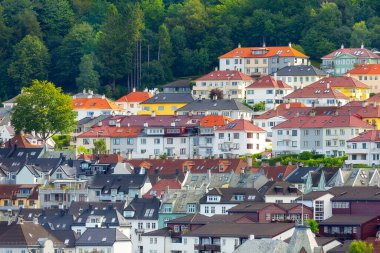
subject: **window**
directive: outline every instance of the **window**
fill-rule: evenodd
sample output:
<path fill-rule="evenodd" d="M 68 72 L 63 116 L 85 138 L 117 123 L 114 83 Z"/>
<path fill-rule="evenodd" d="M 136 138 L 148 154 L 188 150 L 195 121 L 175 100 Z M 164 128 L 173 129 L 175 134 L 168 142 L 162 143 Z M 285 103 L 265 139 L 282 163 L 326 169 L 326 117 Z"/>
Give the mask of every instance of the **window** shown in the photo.
<path fill-rule="evenodd" d="M 215 207 L 213 206 L 211 206 L 211 213 L 213 213 L 214 215 L 215 211 Z"/>
<path fill-rule="evenodd" d="M 89 144 L 89 140 L 87 139 L 83 139 L 83 145 L 88 145 Z"/>
<path fill-rule="evenodd" d="M 273 90 L 266 90 L 266 94 L 273 94 Z"/>
<path fill-rule="evenodd" d="M 154 149 L 154 154 L 156 155 L 160 154 L 160 149 Z"/>
<path fill-rule="evenodd" d="M 173 144 L 173 138 L 167 138 L 167 144 Z"/>
<path fill-rule="evenodd" d="M 297 147 L 298 146 L 297 141 L 292 141 L 292 147 Z"/>
<path fill-rule="evenodd" d="M 276 200 L 275 203 L 283 203 L 283 200 Z"/>
<path fill-rule="evenodd" d="M 143 224 L 144 223 L 140 222 L 138 224 L 138 229 L 143 229 Z"/>
<path fill-rule="evenodd" d="M 187 243 L 187 238 L 183 238 L 183 244 L 186 245 Z"/>
<path fill-rule="evenodd" d="M 206 144 L 212 144 L 212 138 L 211 137 L 207 137 L 206 140 Z"/>
<path fill-rule="evenodd" d="M 154 139 L 154 144 L 160 144 L 160 139 L 156 139 L 158 138 Z"/>
<path fill-rule="evenodd" d="M 224 137 L 224 133 L 219 133 L 219 139 L 223 139 Z"/>
<path fill-rule="evenodd" d="M 234 138 L 235 139 L 239 139 L 239 133 L 235 133 L 233 134 Z"/>
<path fill-rule="evenodd" d="M 178 109 L 177 106 L 173 106 L 171 107 L 172 111 L 176 111 Z"/>
<path fill-rule="evenodd" d="M 196 211 L 196 204 L 188 204 L 187 207 L 187 213 L 195 213 Z"/>
<path fill-rule="evenodd" d="M 164 106 L 158 106 L 158 111 L 164 111 Z"/>
<path fill-rule="evenodd" d="M 277 133 L 279 136 L 283 135 L 283 130 L 278 130 Z"/>
<path fill-rule="evenodd" d="M 184 144 L 186 143 L 186 138 L 181 138 L 181 143 Z"/>
<path fill-rule="evenodd" d="M 226 65 L 230 65 L 230 60 L 228 59 L 226 59 Z"/>
<path fill-rule="evenodd" d="M 146 224 L 146 229 L 150 229 L 150 223 L 148 221 Z"/>
<path fill-rule="evenodd" d="M 113 144 L 116 145 L 120 145 L 120 138 L 117 138 L 113 139 Z"/>
<path fill-rule="evenodd" d="M 146 144 L 146 140 L 147 139 L 143 138 L 141 140 L 140 138 L 140 143 L 144 145 Z"/>
<path fill-rule="evenodd" d="M 167 204 L 164 206 L 164 213 L 171 213 L 172 211 L 172 206 Z"/>
<path fill-rule="evenodd" d="M 181 148 L 180 151 L 180 155 L 186 155 L 186 148 Z"/>
<path fill-rule="evenodd" d="M 253 144 L 247 144 L 247 149 L 253 149 Z"/>
<path fill-rule="evenodd" d="M 209 213 L 209 208 L 210 207 L 206 206 L 204 208 L 204 213 Z"/>
<path fill-rule="evenodd" d="M 297 136 L 297 130 L 292 130 L 292 136 Z"/>
<path fill-rule="evenodd" d="M 226 208 L 227 207 L 223 206 L 221 207 L 222 213 L 223 214 L 227 213 L 226 212 Z"/>

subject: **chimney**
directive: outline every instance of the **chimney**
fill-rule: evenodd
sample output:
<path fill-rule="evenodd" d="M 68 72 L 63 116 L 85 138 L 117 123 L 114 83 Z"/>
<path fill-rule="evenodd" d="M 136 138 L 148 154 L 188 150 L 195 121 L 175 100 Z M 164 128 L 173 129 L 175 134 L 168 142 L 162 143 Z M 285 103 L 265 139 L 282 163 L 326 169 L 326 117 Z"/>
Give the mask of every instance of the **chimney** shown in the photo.
<path fill-rule="evenodd" d="M 98 121 L 98 126 L 102 126 L 102 121 L 100 121 L 99 123 Z"/>
<path fill-rule="evenodd" d="M 127 158 L 128 160 L 132 160 L 132 152 L 128 152 L 127 154 Z"/>
<path fill-rule="evenodd" d="M 367 101 L 363 101 L 362 103 L 362 107 L 366 107 L 368 104 L 368 102 Z"/>
<path fill-rule="evenodd" d="M 120 128 L 121 126 L 121 125 L 120 121 L 117 121 L 115 125 L 116 127 Z M 129 123 L 128 122 L 128 124 L 129 124 Z"/>
<path fill-rule="evenodd" d="M 344 44 L 342 42 L 341 47 L 341 49 L 344 49 Z"/>
<path fill-rule="evenodd" d="M 327 82 L 326 84 L 326 88 L 329 89 L 330 89 L 330 82 Z"/>
<path fill-rule="evenodd" d="M 266 47 L 266 44 L 264 40 L 263 45 L 263 47 Z"/>
<path fill-rule="evenodd" d="M 364 43 L 362 41 L 361 48 L 362 49 L 364 49 Z"/>
<path fill-rule="evenodd" d="M 285 104 L 285 109 L 289 110 L 290 108 L 290 104 L 288 103 Z"/>
<path fill-rule="evenodd" d="M 241 48 L 241 44 L 239 42 L 238 44 L 238 48 Z"/>
<path fill-rule="evenodd" d="M 252 156 L 248 155 L 249 156 L 246 156 L 247 165 L 250 167 L 252 167 L 253 161 Z"/>
<path fill-rule="evenodd" d="M 213 98 L 213 100 L 217 100 L 217 95 L 214 95 Z"/>
<path fill-rule="evenodd" d="M 126 115 L 129 116 L 127 117 L 131 116 L 131 112 L 129 111 L 128 110 Z"/>
<path fill-rule="evenodd" d="M 153 119 L 156 115 L 155 111 L 152 111 L 151 114 L 151 116 Z"/>
<path fill-rule="evenodd" d="M 290 41 L 288 46 L 291 48 L 292 48 L 292 43 Z"/>
<path fill-rule="evenodd" d="M 175 127 L 176 125 L 177 124 L 173 121 L 174 122 L 171 122 L 170 126 Z"/>
<path fill-rule="evenodd" d="M 273 77 L 276 82 L 277 80 L 277 73 L 275 72 Z"/>
<path fill-rule="evenodd" d="M 147 122 L 145 122 L 143 126 L 146 127 L 148 127 L 149 126 Z"/>
<path fill-rule="evenodd" d="M 133 92 L 136 92 L 136 88 L 134 86 L 133 88 Z"/>
<path fill-rule="evenodd" d="M 218 71 L 218 67 L 215 67 L 214 70 L 217 71 Z"/>

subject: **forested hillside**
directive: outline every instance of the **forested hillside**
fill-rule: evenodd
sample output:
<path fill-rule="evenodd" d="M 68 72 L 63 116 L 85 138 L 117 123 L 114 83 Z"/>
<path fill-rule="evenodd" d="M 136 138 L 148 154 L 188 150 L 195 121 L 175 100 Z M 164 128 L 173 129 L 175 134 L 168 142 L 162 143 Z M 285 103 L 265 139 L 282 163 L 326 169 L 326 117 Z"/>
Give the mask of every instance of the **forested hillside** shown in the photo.
<path fill-rule="evenodd" d="M 182 76 L 194 76 L 206 73 L 217 65 L 217 57 L 235 47 L 240 43 L 244 46 L 260 46 L 264 41 L 267 46 L 286 45 L 290 42 L 299 46 L 314 60 L 342 45 L 356 47 L 362 43 L 369 48 L 380 48 L 380 1 L 372 0 L 338 0 L 334 1 L 302 0 L 298 1 L 282 0 L 91 0 L 0 0 L 0 98 L 7 99 L 18 93 L 23 86 L 29 85 L 32 79 L 46 79 L 63 87 L 65 91 L 72 92 L 88 88 L 116 97 L 126 92 L 127 88 L 141 83 L 140 88 L 155 86 Z"/>

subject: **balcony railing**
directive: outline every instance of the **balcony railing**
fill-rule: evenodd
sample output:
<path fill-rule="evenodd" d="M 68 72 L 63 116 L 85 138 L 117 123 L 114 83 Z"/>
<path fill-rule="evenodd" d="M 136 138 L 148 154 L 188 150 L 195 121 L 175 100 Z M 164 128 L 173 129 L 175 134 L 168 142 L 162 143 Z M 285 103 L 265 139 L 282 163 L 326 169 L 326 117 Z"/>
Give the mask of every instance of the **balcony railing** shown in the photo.
<path fill-rule="evenodd" d="M 194 250 L 205 251 L 219 251 L 221 250 L 221 246 L 216 244 L 198 244 L 194 245 Z"/>
<path fill-rule="evenodd" d="M 42 193 L 66 193 L 70 192 L 71 193 L 75 193 L 73 192 L 80 194 L 87 194 L 88 192 L 88 190 L 87 189 L 83 189 L 67 188 L 40 188 L 39 192 Z"/>

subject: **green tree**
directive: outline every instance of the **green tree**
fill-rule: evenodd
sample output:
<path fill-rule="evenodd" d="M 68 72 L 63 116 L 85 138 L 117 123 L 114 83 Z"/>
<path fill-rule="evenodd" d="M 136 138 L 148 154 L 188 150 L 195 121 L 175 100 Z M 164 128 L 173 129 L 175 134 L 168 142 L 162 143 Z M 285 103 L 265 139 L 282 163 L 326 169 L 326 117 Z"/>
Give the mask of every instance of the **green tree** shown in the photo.
<path fill-rule="evenodd" d="M 58 133 L 68 133 L 75 129 L 76 121 L 76 113 L 74 112 L 71 104 L 72 100 L 70 96 L 63 93 L 61 87 L 56 87 L 53 83 L 45 81 L 39 81 L 35 80 L 30 87 L 23 88 L 23 93 L 16 98 L 16 105 L 13 110 L 11 118 L 11 122 L 17 132 L 22 132 L 30 133 L 33 131 L 39 135 L 44 140 L 46 140 Z"/>
<path fill-rule="evenodd" d="M 253 106 L 253 110 L 256 112 L 260 111 L 264 111 L 265 109 L 265 102 L 262 101 L 262 102 L 255 103 Z"/>
<path fill-rule="evenodd" d="M 98 58 L 102 64 L 103 74 L 109 80 L 115 93 L 116 80 L 125 76 L 132 71 L 133 67 L 132 61 L 136 46 L 136 41 L 139 39 L 141 30 L 143 27 L 143 14 L 139 5 L 135 4 L 136 5 L 127 4 L 125 9 L 120 14 L 114 5 L 111 5 L 106 20 L 102 25 L 99 37 L 97 55 Z"/>
<path fill-rule="evenodd" d="M 315 220 L 310 218 L 311 219 L 307 219 L 305 222 L 310 228 L 313 233 L 317 234 L 319 233 L 319 229 L 318 224 Z"/>
<path fill-rule="evenodd" d="M 143 64 L 142 65 L 142 84 L 147 87 L 150 88 L 154 88 L 158 85 L 162 84 L 166 81 L 166 77 L 164 68 L 162 64 L 156 60 L 155 60 L 153 61 L 152 61 L 148 64 L 147 62 Z"/>
<path fill-rule="evenodd" d="M 48 67 L 50 59 L 50 56 L 47 49 L 43 43 L 38 37 L 28 35 L 14 47 L 14 52 L 10 66 L 9 64 L 8 72 L 9 76 L 13 79 L 14 83 L 14 88 L 17 90 L 21 89 L 21 87 L 29 85 L 33 79 L 46 79 L 48 74 Z"/>
<path fill-rule="evenodd" d="M 95 71 L 94 66 L 94 62 L 93 64 L 94 59 L 93 55 L 85 55 L 81 58 L 81 62 L 79 66 L 80 73 L 76 80 L 77 89 L 80 91 L 84 89 L 90 89 L 96 92 L 97 92 L 100 87 L 99 75 L 97 71 Z"/>
<path fill-rule="evenodd" d="M 172 78 L 171 67 L 173 63 L 174 58 L 172 46 L 168 28 L 164 24 L 160 26 L 159 30 L 158 43 L 159 43 L 158 47 L 158 61 L 162 64 L 160 65 L 165 66 L 166 73 L 166 79 L 169 79 L 168 80 Z"/>
<path fill-rule="evenodd" d="M 82 24 L 75 25 L 70 31 L 64 38 L 61 45 L 57 49 L 54 69 L 56 73 L 53 78 L 58 83 L 72 89 L 75 82 L 75 78 L 79 76 L 79 65 L 83 56 L 87 54 L 93 53 L 95 48 L 95 34 L 93 30 L 92 26 L 87 23 L 80 23 Z"/>
<path fill-rule="evenodd" d="M 90 154 L 90 151 L 83 146 L 78 146 L 77 150 L 77 154 Z"/>
<path fill-rule="evenodd" d="M 215 96 L 217 100 L 222 99 L 224 98 L 224 94 L 222 90 L 217 88 L 213 88 L 215 89 L 210 90 L 209 94 L 209 98 L 211 99 L 215 99 Z"/>
<path fill-rule="evenodd" d="M 75 16 L 72 8 L 68 0 L 41 0 L 41 5 L 39 11 L 39 19 L 46 38 L 47 44 L 49 48 L 53 48 L 60 44 L 64 36 L 68 33 L 74 22 Z"/>
<path fill-rule="evenodd" d="M 353 29 L 351 34 L 350 43 L 351 47 L 360 47 L 362 43 L 363 44 L 368 46 L 371 45 L 371 34 L 369 30 L 367 28 L 366 23 L 365 21 L 361 21 L 359 22 L 354 24 Z"/>
<path fill-rule="evenodd" d="M 354 241 L 350 243 L 349 250 L 348 249 L 347 253 L 372 253 L 374 249 L 373 246 L 373 244 L 367 244 L 366 242 L 359 240 L 354 240 Z"/>
<path fill-rule="evenodd" d="M 163 23 L 165 13 L 165 9 L 164 5 L 163 0 L 142 0 L 141 2 L 141 6 L 144 13 L 144 17 L 146 28 L 150 29 L 156 32 L 159 26 L 159 25 Z"/>
<path fill-rule="evenodd" d="M 66 134 L 62 135 L 56 135 L 52 137 L 55 143 L 55 150 L 61 150 L 69 148 L 70 144 L 70 135 Z"/>
<path fill-rule="evenodd" d="M 100 154 L 106 154 L 107 152 L 107 147 L 105 141 L 102 139 L 100 139 L 94 142 L 93 154 L 99 155 Z"/>

